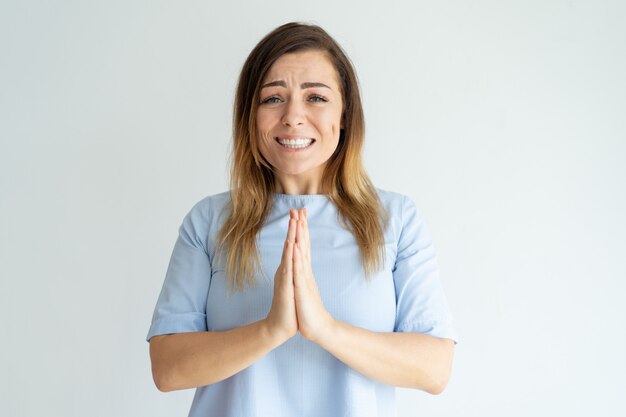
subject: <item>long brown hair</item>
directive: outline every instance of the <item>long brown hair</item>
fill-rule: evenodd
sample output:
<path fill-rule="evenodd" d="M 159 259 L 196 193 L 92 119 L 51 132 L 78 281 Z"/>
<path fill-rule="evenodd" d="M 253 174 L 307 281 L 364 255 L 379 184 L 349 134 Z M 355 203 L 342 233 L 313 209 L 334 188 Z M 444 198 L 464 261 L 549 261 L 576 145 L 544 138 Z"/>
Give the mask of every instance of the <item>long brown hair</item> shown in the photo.
<path fill-rule="evenodd" d="M 336 206 L 345 227 L 352 232 L 359 246 L 366 279 L 383 265 L 385 257 L 384 233 L 388 220 L 388 216 L 362 164 L 362 150 L 364 139 L 364 118 L 356 74 L 348 57 L 334 39 L 319 26 L 294 22 L 282 25 L 265 36 L 253 49 L 244 64 L 238 81 L 233 117 L 233 144 L 230 173 L 230 212 L 217 237 L 220 263 L 223 252 L 227 254 L 227 263 L 226 267 L 230 289 L 243 290 L 246 284 L 254 287 L 256 272 L 262 272 L 256 242 L 256 238 L 271 210 L 275 188 L 275 179 L 273 169 L 259 151 L 257 140 L 256 116 L 261 82 L 274 62 L 284 54 L 309 50 L 318 50 L 326 53 L 338 73 L 344 106 L 342 115 L 344 124 L 337 148 L 326 164 L 321 183 L 322 190 Z"/>

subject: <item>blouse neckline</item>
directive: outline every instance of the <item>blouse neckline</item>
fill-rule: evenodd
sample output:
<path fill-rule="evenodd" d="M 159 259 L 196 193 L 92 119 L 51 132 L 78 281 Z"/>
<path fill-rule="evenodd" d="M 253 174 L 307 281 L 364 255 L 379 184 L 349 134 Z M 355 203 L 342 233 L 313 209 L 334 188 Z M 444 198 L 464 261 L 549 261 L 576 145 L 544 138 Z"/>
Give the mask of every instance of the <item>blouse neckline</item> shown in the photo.
<path fill-rule="evenodd" d="M 277 193 L 273 193 L 273 195 L 276 199 L 285 200 L 299 200 L 320 201 L 324 201 L 329 199 L 328 194 L 296 194 L 296 195 Z"/>

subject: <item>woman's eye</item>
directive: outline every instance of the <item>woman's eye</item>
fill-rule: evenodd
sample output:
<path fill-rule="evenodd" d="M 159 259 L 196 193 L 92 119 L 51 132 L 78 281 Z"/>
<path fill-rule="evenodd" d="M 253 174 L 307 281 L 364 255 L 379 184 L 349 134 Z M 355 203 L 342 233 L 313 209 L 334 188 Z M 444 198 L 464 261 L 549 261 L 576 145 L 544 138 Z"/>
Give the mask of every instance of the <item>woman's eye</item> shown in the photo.
<path fill-rule="evenodd" d="M 281 100 L 278 97 L 274 96 L 267 98 L 262 101 L 261 103 L 264 104 L 268 103 L 269 104 L 277 103 Z"/>
<path fill-rule="evenodd" d="M 329 101 L 325 98 L 321 96 L 318 95 L 314 95 L 310 97 L 309 100 L 315 102 L 326 102 Z"/>

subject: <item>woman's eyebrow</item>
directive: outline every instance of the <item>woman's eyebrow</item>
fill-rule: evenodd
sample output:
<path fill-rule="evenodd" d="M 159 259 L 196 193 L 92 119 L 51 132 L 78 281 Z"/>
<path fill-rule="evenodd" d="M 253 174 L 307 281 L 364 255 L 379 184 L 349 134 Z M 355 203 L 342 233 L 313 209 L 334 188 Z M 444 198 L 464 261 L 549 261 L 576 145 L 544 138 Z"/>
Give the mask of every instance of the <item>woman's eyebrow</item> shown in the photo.
<path fill-rule="evenodd" d="M 302 89 L 318 87 L 322 87 L 326 88 L 331 89 L 329 86 L 323 83 L 319 82 L 305 82 L 300 85 Z M 287 87 L 285 81 L 279 80 L 277 81 L 273 81 L 265 84 L 261 86 L 261 89 L 268 87 L 276 86 Z"/>
<path fill-rule="evenodd" d="M 329 86 L 323 83 L 319 82 L 306 82 L 301 84 L 301 88 L 303 89 L 317 87 L 322 87 L 326 88 L 331 89 Z"/>

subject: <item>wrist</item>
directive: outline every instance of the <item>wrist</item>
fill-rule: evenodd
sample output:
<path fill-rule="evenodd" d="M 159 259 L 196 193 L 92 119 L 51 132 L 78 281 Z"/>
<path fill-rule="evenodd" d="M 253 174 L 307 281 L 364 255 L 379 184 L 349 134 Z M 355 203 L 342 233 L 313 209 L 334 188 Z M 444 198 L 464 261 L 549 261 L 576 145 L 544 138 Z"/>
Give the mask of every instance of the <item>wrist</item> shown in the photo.
<path fill-rule="evenodd" d="M 260 324 L 261 330 L 263 337 L 271 343 L 273 347 L 277 347 L 287 341 L 290 337 L 283 332 L 279 330 L 269 322 L 267 318 L 260 320 Z"/>
<path fill-rule="evenodd" d="M 337 329 L 338 321 L 336 320 L 328 313 L 325 321 L 323 327 L 322 325 L 320 331 L 312 341 L 318 345 L 323 346 L 327 344 L 334 339 L 334 335 Z"/>

